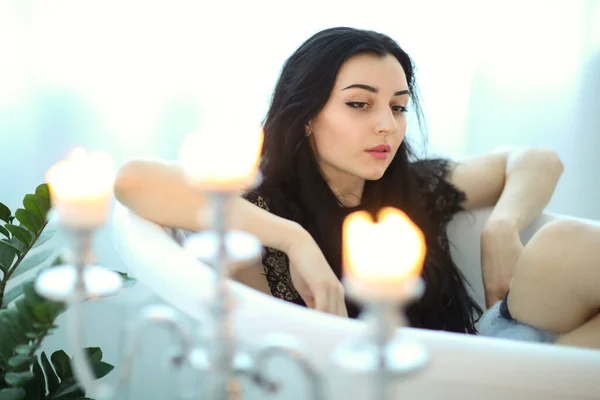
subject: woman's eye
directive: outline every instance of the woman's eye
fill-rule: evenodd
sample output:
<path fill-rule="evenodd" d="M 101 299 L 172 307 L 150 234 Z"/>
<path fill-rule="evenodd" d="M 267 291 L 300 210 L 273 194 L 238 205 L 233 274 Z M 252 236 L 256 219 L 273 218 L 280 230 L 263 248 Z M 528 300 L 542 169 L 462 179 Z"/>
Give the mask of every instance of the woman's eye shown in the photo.
<path fill-rule="evenodd" d="M 353 108 L 359 109 L 363 109 L 367 107 L 368 107 L 368 103 L 364 102 L 348 102 L 347 105 Z"/>
<path fill-rule="evenodd" d="M 407 112 L 407 107 L 405 106 L 392 106 L 392 109 L 394 112 L 403 113 Z"/>

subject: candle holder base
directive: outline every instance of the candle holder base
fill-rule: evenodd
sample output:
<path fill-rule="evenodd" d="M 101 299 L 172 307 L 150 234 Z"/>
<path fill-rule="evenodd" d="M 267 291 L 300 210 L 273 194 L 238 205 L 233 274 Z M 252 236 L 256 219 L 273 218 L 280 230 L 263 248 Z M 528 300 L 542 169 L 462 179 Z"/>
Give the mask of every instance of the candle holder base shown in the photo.
<path fill-rule="evenodd" d="M 366 333 L 340 345 L 334 353 L 334 363 L 353 376 L 364 376 L 370 378 L 375 384 L 371 398 L 375 400 L 384 400 L 395 398 L 391 392 L 392 388 L 390 384 L 406 379 L 424 369 L 428 362 L 428 355 L 424 346 L 417 342 L 404 338 L 399 328 L 406 326 L 405 307 L 424 294 L 424 283 L 420 276 L 402 281 L 402 285 L 397 285 L 394 292 L 391 287 L 387 287 L 379 293 L 375 285 L 364 284 L 359 279 L 345 279 L 344 284 L 348 291 L 349 296 L 361 303 L 365 307 L 360 317 L 366 324 Z"/>
<path fill-rule="evenodd" d="M 352 374 L 367 375 L 375 375 L 383 373 L 390 378 L 405 378 L 423 369 L 428 364 L 428 356 L 425 347 L 419 343 L 405 339 L 398 338 L 387 343 L 382 354 L 376 343 L 364 339 L 352 341 L 340 346 L 334 354 L 334 362 L 344 370 Z"/>
<path fill-rule="evenodd" d="M 210 371 L 213 366 L 211 362 L 211 356 L 205 347 L 196 347 L 190 352 L 189 359 L 189 363 L 195 370 L 203 372 Z M 245 352 L 236 351 L 232 361 L 233 374 L 245 374 L 252 370 L 254 366 L 251 355 Z"/>
<path fill-rule="evenodd" d="M 77 268 L 72 265 L 62 265 L 49 268 L 41 272 L 35 283 L 35 288 L 38 294 L 42 296 L 55 301 L 68 302 L 72 300 L 75 287 L 77 272 Z M 83 277 L 86 289 L 87 298 L 101 298 L 111 296 L 119 293 L 123 285 L 123 281 L 120 275 L 113 271 L 97 266 L 87 266 L 83 268 Z"/>
<path fill-rule="evenodd" d="M 248 233 L 241 231 L 230 231 L 226 233 L 225 238 L 228 260 L 233 263 L 246 262 L 254 259 L 258 260 L 261 253 L 262 248 L 261 244 L 256 237 Z M 217 257 L 220 243 L 219 236 L 216 231 L 204 231 L 190 236 L 185 242 L 185 250 L 191 253 L 194 257 L 207 264 L 212 265 Z"/>

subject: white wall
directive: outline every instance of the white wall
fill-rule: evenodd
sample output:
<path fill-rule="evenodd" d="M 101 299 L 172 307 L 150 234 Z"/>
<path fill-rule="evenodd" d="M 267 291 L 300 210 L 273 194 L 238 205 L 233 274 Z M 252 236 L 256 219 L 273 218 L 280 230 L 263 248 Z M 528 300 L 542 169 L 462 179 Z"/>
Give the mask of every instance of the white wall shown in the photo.
<path fill-rule="evenodd" d="M 479 153 L 500 145 L 533 146 L 548 146 L 557 150 L 565 163 L 566 169 L 548 209 L 585 217 L 600 218 L 600 185 L 595 173 L 600 166 L 597 156 L 600 146 L 600 1 L 550 2 L 529 1 L 516 3 L 514 8 L 497 10 L 495 20 L 489 19 L 488 28 L 476 51 L 479 55 L 472 79 L 463 150 L 465 154 Z"/>

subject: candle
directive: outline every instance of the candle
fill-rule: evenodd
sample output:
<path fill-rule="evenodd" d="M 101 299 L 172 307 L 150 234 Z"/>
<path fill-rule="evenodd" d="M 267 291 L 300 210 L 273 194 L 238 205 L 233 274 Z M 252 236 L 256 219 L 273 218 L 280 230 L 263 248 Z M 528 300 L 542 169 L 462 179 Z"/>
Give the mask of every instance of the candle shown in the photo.
<path fill-rule="evenodd" d="M 410 219 L 405 213 L 394 208 L 386 207 L 379 211 L 377 218 L 378 222 L 374 223 L 368 213 L 364 211 L 353 212 L 345 220 L 343 226 L 343 256 L 344 282 L 350 294 L 358 297 L 391 299 L 406 297 L 406 285 L 418 279 L 422 269 L 426 251 L 425 239 L 423 233 Z"/>
<path fill-rule="evenodd" d="M 114 162 L 109 154 L 102 152 L 88 153 L 79 147 L 71 152 L 67 158 L 56 163 L 48 170 L 46 178 L 50 191 L 53 209 L 57 216 L 60 224 L 67 227 L 83 229 L 99 227 L 104 223 L 109 211 L 114 181 L 116 175 Z"/>
<path fill-rule="evenodd" d="M 223 127 L 212 129 L 205 129 L 200 132 L 188 135 L 183 142 L 180 152 L 180 161 L 190 182 L 195 186 L 209 190 L 238 190 L 246 188 L 255 181 L 263 142 L 263 132 L 261 128 L 247 125 L 232 125 L 226 122 Z"/>

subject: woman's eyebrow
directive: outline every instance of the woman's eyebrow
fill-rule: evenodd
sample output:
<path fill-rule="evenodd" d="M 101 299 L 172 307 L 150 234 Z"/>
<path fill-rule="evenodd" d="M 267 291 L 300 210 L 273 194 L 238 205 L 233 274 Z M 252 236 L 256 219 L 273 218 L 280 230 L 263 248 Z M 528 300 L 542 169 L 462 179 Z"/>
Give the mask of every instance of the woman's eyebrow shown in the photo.
<path fill-rule="evenodd" d="M 352 84 L 342 89 L 342 91 L 345 90 L 354 88 L 366 90 L 373 93 L 378 93 L 379 89 L 370 85 L 364 84 Z M 406 90 L 401 90 L 394 93 L 394 96 L 409 95 L 410 93 L 409 91 L 405 89 Z"/>

